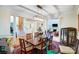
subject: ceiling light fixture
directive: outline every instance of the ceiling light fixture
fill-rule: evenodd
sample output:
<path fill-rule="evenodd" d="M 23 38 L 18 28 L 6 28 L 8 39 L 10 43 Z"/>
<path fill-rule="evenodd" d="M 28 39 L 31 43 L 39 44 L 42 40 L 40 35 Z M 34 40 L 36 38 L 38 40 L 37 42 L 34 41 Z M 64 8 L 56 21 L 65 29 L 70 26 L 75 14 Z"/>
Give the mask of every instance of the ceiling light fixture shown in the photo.
<path fill-rule="evenodd" d="M 34 17 L 34 20 L 39 21 L 45 21 L 43 19 L 36 17 Z"/>

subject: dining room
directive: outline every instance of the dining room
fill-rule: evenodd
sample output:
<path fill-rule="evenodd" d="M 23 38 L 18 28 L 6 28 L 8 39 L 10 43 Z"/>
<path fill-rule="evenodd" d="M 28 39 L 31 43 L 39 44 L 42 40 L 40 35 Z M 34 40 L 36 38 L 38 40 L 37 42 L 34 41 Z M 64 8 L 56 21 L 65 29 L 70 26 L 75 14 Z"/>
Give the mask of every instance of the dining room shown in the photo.
<path fill-rule="evenodd" d="M 74 54 L 78 53 L 78 42 L 77 38 L 78 34 L 78 26 L 79 28 L 77 21 L 78 23 L 78 19 L 77 19 L 78 15 L 77 13 L 79 12 L 78 10 L 79 6 L 67 5 L 68 6 L 62 5 L 63 6 L 59 5 L 14 5 L 16 6 L 12 5 L 8 6 L 8 5 L 5 6 L 1 5 L 0 8 L 0 17 L 1 15 L 0 20 L 1 18 L 0 22 L 1 26 L 0 24 L 0 53 L 3 54 L 64 54 L 62 53 L 67 54 Z M 76 18 L 77 20 L 75 20 Z M 73 46 L 75 47 L 72 47 Z"/>

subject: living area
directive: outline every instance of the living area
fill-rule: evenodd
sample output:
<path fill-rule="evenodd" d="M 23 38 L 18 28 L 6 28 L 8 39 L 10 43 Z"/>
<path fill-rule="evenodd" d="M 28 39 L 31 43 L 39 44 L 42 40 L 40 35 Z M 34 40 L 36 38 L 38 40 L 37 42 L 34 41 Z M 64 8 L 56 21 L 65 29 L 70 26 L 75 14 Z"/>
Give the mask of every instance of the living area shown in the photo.
<path fill-rule="evenodd" d="M 77 54 L 79 53 L 78 49 L 79 39 L 78 41 L 79 37 L 78 33 L 79 29 L 79 6 L 69 5 L 52 5 L 54 6 L 50 5 L 8 5 L 10 6 L 6 5 L 5 6 L 1 5 L 0 8 L 0 54 Z"/>

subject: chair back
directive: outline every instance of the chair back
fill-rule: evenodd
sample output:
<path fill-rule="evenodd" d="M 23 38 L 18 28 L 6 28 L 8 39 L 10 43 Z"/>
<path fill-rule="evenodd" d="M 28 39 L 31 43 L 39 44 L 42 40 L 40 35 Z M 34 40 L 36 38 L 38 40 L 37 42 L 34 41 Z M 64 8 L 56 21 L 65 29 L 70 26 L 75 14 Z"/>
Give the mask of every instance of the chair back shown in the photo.
<path fill-rule="evenodd" d="M 42 48 L 46 46 L 44 40 L 42 38 L 40 39 L 42 43 L 41 44 L 41 50 L 44 49 Z"/>
<path fill-rule="evenodd" d="M 27 35 L 26 33 L 26 38 L 27 40 L 32 39 L 33 39 L 33 34 L 32 33 L 28 33 Z"/>
<path fill-rule="evenodd" d="M 39 36 L 39 32 L 35 32 L 34 35 L 35 37 Z"/>
<path fill-rule="evenodd" d="M 21 38 L 19 40 L 20 42 L 21 52 L 22 54 L 22 48 L 26 54 L 25 42 L 25 40 Z"/>
<path fill-rule="evenodd" d="M 45 44 L 45 40 L 44 42 L 43 38 L 39 38 L 38 43 L 40 43 L 36 46 L 41 50 L 43 50 L 43 49 L 46 45 Z"/>

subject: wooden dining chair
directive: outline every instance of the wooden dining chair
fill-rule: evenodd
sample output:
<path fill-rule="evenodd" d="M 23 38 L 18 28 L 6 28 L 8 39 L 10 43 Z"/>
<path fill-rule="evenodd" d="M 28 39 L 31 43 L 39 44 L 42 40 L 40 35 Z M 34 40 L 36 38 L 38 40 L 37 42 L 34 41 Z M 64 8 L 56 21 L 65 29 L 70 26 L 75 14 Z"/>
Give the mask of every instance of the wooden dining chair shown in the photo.
<path fill-rule="evenodd" d="M 32 39 L 33 39 L 33 34 L 32 33 L 28 33 L 27 35 L 26 33 L 26 38 L 27 40 Z"/>
<path fill-rule="evenodd" d="M 20 38 L 19 40 L 20 42 L 21 54 L 23 53 L 27 54 L 28 53 L 32 53 L 33 47 L 31 44 L 27 43 L 24 39 Z"/>
<path fill-rule="evenodd" d="M 53 50 L 52 43 L 53 43 L 52 40 L 48 39 L 50 40 L 48 40 L 47 36 L 45 39 L 46 50 L 46 54 L 58 54 L 58 51 Z"/>
<path fill-rule="evenodd" d="M 43 54 L 46 47 L 45 41 L 42 40 L 44 39 L 40 39 L 40 41 L 38 41 L 42 43 L 37 46 L 36 47 L 41 55 L 42 54 Z"/>
<path fill-rule="evenodd" d="M 35 32 L 34 35 L 34 37 L 38 37 L 39 36 L 39 32 Z"/>

